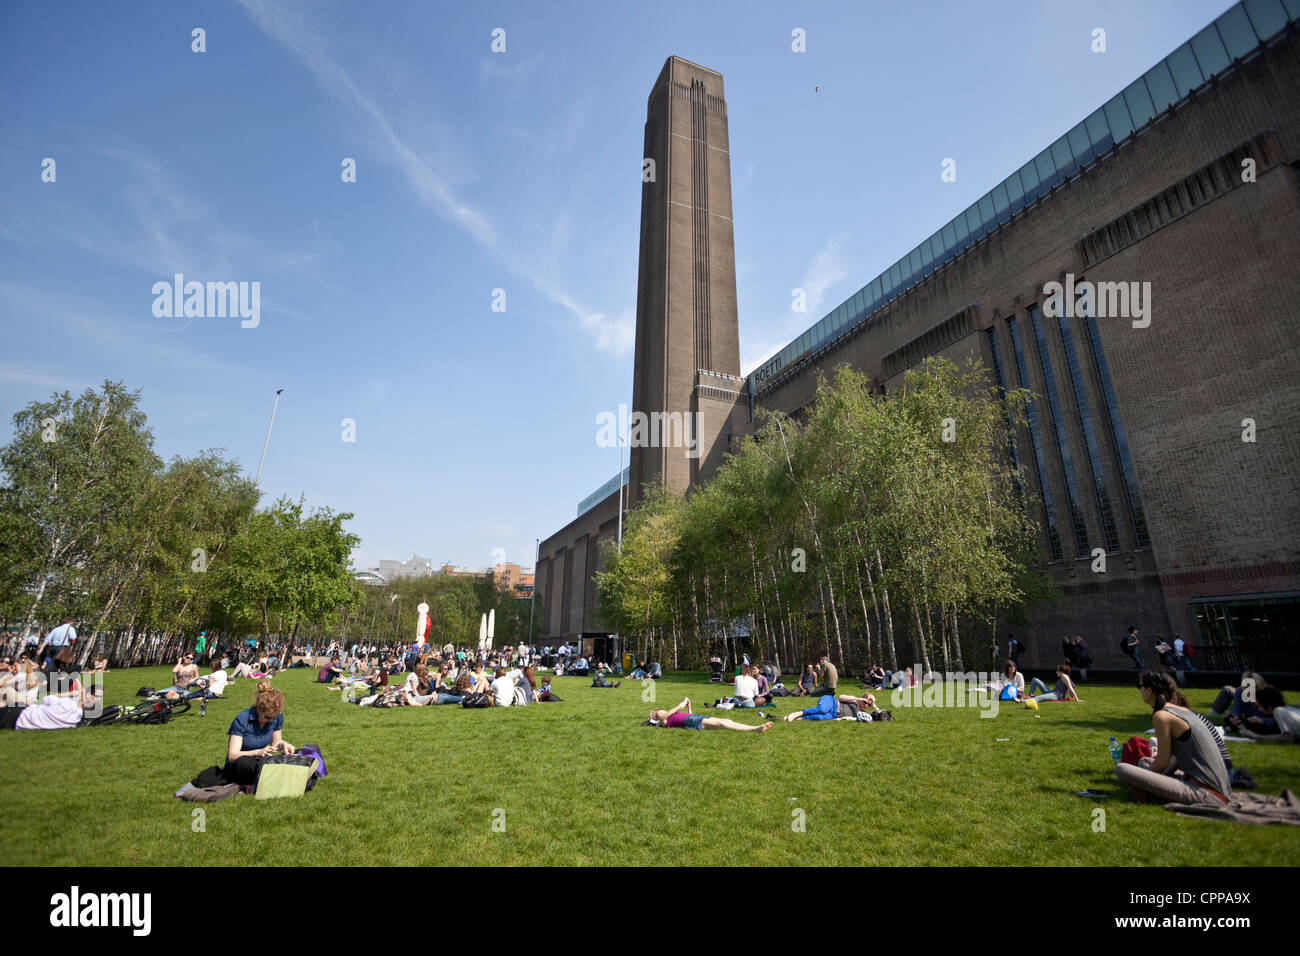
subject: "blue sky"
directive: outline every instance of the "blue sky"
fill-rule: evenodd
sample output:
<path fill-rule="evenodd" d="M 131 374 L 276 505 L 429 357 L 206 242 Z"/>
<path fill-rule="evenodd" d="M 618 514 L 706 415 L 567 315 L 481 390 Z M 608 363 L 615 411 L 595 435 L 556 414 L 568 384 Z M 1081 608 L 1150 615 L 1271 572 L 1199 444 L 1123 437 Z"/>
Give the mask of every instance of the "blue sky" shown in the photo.
<path fill-rule="evenodd" d="M 483 567 L 496 555 L 531 566 L 534 544 L 573 518 L 577 502 L 617 471 L 618 450 L 596 447 L 596 415 L 630 401 L 644 105 L 665 57 L 675 53 L 723 73 L 729 107 L 742 364 L 749 371 L 1229 6 L 1222 0 L 1073 3 L 682 3 L 150 2 L 123 4 L 5 0 L 0 18 L 0 442 L 10 439 L 12 414 L 31 400 L 117 378 L 139 390 L 163 456 L 221 446 L 255 472 L 276 387 L 285 387 L 263 476 L 264 501 L 284 493 L 355 514 L 358 568 L 412 554 Z M 190 280 L 261 282 L 261 324 L 244 329 L 237 318 L 155 318 L 152 285 L 181 272 Z M 808 289 L 808 313 L 791 312 L 791 288 Z M 957 182 L 939 181 L 944 157 L 957 159 Z M 1093 28 L 1107 30 L 1107 52 L 1090 51 Z M 341 160 L 356 160 L 357 182 L 341 182 Z M 57 181 L 41 182 L 43 158 L 56 159 Z M 206 30 L 206 53 L 191 52 L 193 28 Z M 806 31 L 807 52 L 791 52 L 793 29 Z M 491 53 L 493 29 L 505 29 L 506 52 Z M 343 442 L 343 418 L 355 420 L 356 442 Z M 505 312 L 492 311 L 493 289 L 505 289 Z"/>

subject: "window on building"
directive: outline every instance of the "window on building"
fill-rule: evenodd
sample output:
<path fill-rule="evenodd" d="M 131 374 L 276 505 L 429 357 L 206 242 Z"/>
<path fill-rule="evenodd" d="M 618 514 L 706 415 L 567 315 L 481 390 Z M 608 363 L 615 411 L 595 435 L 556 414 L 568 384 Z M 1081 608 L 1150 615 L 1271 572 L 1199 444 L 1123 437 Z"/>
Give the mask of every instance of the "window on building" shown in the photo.
<path fill-rule="evenodd" d="M 1037 420 L 1034 400 L 1031 393 L 1026 406 L 1026 419 L 1035 461 L 1038 489 L 1043 508 L 1051 561 L 1061 561 L 1063 556 L 1054 502 L 1047 476 L 1045 457 Z M 1032 391 L 1016 319 L 1010 317 L 1007 322 L 1021 388 Z"/>
<path fill-rule="evenodd" d="M 1083 380 L 1077 352 L 1069 325 L 1070 320 L 1064 316 L 1058 316 L 1057 321 L 1066 358 L 1072 394 L 1088 456 L 1098 513 L 1107 551 L 1113 554 L 1119 550 L 1119 542 L 1109 496 L 1102 457 Z"/>
<path fill-rule="evenodd" d="M 1067 503 L 1075 538 L 1076 556 L 1087 557 L 1090 552 L 1073 461 L 1044 327 L 1039 309 L 1036 305 L 1028 309 L 1037 348 L 1047 401 L 1047 407 L 1067 492 Z"/>
<path fill-rule="evenodd" d="M 1150 547 L 1150 541 L 1133 466 L 1120 416 L 1115 393 L 1100 340 L 1095 318 L 1090 315 L 1084 315 L 1083 320 L 1099 381 L 1107 415 L 1107 419 L 1124 483 L 1126 497 L 1132 519 L 1137 547 L 1141 549 Z"/>

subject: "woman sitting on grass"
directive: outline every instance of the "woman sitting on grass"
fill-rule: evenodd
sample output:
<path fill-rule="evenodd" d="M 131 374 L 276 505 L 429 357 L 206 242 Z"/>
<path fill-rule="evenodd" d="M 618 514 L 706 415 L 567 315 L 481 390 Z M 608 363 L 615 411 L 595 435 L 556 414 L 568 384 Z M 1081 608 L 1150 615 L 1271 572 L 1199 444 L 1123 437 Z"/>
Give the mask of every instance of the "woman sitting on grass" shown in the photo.
<path fill-rule="evenodd" d="M 820 721 L 832 720 L 840 718 L 856 719 L 860 711 L 866 709 L 873 713 L 877 710 L 875 698 L 869 693 L 861 697 L 842 695 L 837 699 L 829 695 L 821 695 L 816 706 L 800 711 L 796 711 L 783 717 L 787 723 L 802 719 Z"/>
<path fill-rule="evenodd" d="M 1142 757 L 1137 765 L 1122 763 L 1115 765 L 1115 774 L 1137 802 L 1147 802 L 1153 797 L 1161 803 L 1204 804 L 1216 805 L 1228 803 L 1231 797 L 1229 770 L 1225 759 L 1226 749 L 1209 722 L 1178 702 L 1183 699 L 1172 677 L 1163 671 L 1143 671 L 1138 684 L 1143 701 L 1153 710 L 1153 725 L 1157 735 L 1156 757 Z"/>
<path fill-rule="evenodd" d="M 792 696 L 808 696 L 816 685 L 816 675 L 812 664 L 807 664 L 793 693 Z"/>
<path fill-rule="evenodd" d="M 703 730 L 724 729 L 728 730 L 765 732 L 773 727 L 773 723 L 769 721 L 761 725 L 748 725 L 730 719 L 692 714 L 690 698 L 684 698 L 682 702 L 670 710 L 654 709 L 650 712 L 649 724 L 662 727 Z"/>
<path fill-rule="evenodd" d="M 1005 688 L 1009 687 L 1013 688 L 1014 700 L 1025 700 L 1025 682 L 1023 674 L 1019 672 L 1015 661 L 1007 659 L 1003 666 L 1003 675 L 997 679 L 981 686 L 979 690 L 985 690 L 1001 698 Z M 1047 687 L 1039 681 L 1045 691 Z"/>
<path fill-rule="evenodd" d="M 282 739 L 284 696 L 270 681 L 262 681 L 258 684 L 253 706 L 237 714 L 229 728 L 227 759 L 223 774 L 231 782 L 250 787 L 256 782 L 260 758 L 276 753 L 293 754 L 296 748 Z"/>
<path fill-rule="evenodd" d="M 1039 690 L 1038 695 L 1030 698 L 1037 702 L 1052 701 L 1069 701 L 1082 702 L 1078 695 L 1070 677 L 1071 667 L 1069 663 L 1062 663 L 1057 669 L 1058 678 L 1053 689 L 1049 691 L 1046 684 L 1036 677 L 1031 681 L 1030 690 Z"/>

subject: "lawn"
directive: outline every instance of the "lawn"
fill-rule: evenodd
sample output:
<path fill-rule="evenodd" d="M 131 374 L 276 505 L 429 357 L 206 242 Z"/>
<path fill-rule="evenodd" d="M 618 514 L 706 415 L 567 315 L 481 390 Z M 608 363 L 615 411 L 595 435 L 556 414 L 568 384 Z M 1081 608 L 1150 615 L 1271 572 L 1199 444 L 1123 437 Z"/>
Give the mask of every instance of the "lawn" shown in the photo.
<path fill-rule="evenodd" d="M 1251 826 L 1179 817 L 1157 806 L 1132 804 L 1116 787 L 1106 747 L 1109 734 L 1122 740 L 1151 726 L 1135 688 L 1083 687 L 1083 704 L 1047 704 L 1038 712 L 1007 706 L 992 720 L 969 708 L 898 708 L 892 724 L 780 723 L 766 735 L 640 727 L 649 709 L 638 681 L 613 690 L 592 689 L 584 678 L 555 680 L 564 702 L 517 709 L 410 708 L 375 710 L 344 704 L 305 669 L 275 678 L 286 696 L 286 740 L 321 746 L 330 776 L 302 799 L 263 802 L 242 796 L 208 806 L 173 800 L 170 794 L 204 767 L 222 760 L 231 717 L 251 703 L 254 682 L 240 679 L 200 719 L 197 708 L 164 726 L 118 725 L 72 731 L 0 733 L 0 822 L 9 864 L 28 865 L 461 865 L 1016 865 L 1300 865 L 1300 828 Z M 1232 754 L 1268 794 L 1300 786 L 1300 746 L 1232 744 Z M 721 690 L 698 674 L 676 674 L 654 685 L 659 706 L 671 706 L 688 694 L 698 710 Z M 129 703 L 136 687 L 169 684 L 166 668 L 108 673 L 107 701 Z M 1207 712 L 1212 692 L 1191 691 L 1192 706 Z M 1088 787 L 1107 790 L 1111 798 L 1094 800 L 1072 795 Z M 1105 832 L 1094 832 L 1093 809 L 1105 809 Z M 192 814 L 201 807 L 207 816 L 201 833 Z M 786 698 L 776 712 L 788 714 L 795 704 Z M 759 723 L 752 710 L 736 719 Z"/>

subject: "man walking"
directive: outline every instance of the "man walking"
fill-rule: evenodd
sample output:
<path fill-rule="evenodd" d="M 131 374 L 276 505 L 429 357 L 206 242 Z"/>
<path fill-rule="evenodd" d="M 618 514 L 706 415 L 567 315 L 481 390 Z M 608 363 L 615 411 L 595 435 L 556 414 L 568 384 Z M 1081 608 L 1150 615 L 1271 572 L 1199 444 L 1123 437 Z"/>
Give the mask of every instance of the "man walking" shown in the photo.
<path fill-rule="evenodd" d="M 1140 652 L 1140 648 L 1137 633 L 1137 628 L 1129 625 L 1126 636 L 1122 638 L 1120 647 L 1121 652 L 1132 659 L 1137 669 L 1141 670 L 1144 666 Z"/>
<path fill-rule="evenodd" d="M 72 616 L 66 616 L 61 625 L 52 629 L 47 636 L 45 647 L 51 660 L 46 673 L 61 672 L 66 672 L 72 663 L 72 648 L 77 638 L 76 632 L 73 626 L 73 620 Z M 64 661 L 59 661 L 60 654 L 68 658 Z"/>

